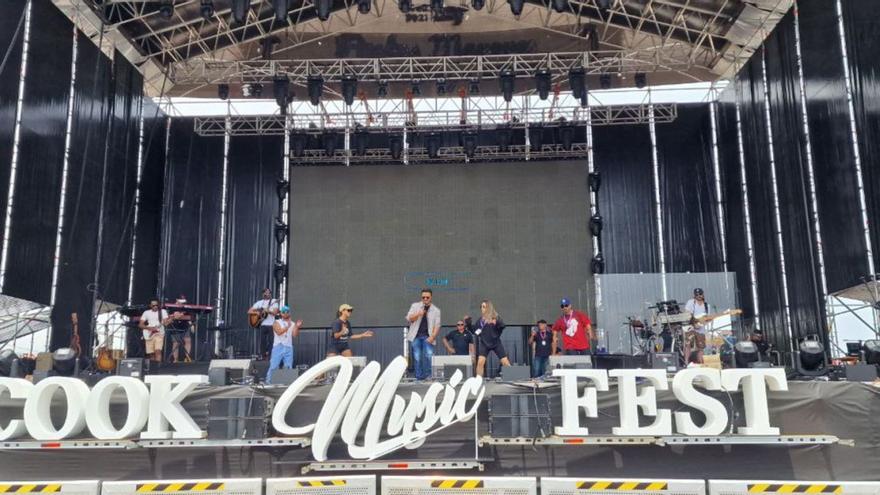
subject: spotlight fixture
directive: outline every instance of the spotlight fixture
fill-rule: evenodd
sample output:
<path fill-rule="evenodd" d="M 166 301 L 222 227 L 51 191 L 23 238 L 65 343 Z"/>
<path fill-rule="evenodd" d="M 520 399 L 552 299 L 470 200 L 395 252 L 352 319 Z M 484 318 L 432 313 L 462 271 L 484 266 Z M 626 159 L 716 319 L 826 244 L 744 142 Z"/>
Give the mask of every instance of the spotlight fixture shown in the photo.
<path fill-rule="evenodd" d="M 291 97 L 289 88 L 290 84 L 288 77 L 282 74 L 283 75 L 276 75 L 273 81 L 273 92 L 276 103 L 280 110 L 282 115 L 286 115 L 287 107 L 292 99 Z"/>
<path fill-rule="evenodd" d="M 613 0 L 596 0 L 597 5 L 600 10 L 605 11 L 609 10 L 612 6 Z"/>
<path fill-rule="evenodd" d="M 600 237 L 603 227 L 603 218 L 600 214 L 596 213 L 591 216 L 589 223 L 589 228 L 590 232 L 593 237 Z"/>
<path fill-rule="evenodd" d="M 465 154 L 469 158 L 474 158 L 477 146 L 478 146 L 478 134 L 473 131 L 466 131 L 462 136 L 462 144 Z"/>
<path fill-rule="evenodd" d="M 274 12 L 276 22 L 283 23 L 287 21 L 289 8 L 289 0 L 271 0 Z"/>
<path fill-rule="evenodd" d="M 430 6 L 431 10 L 435 16 L 442 14 L 444 7 L 444 0 L 430 0 Z"/>
<path fill-rule="evenodd" d="M 318 106 L 322 97 L 324 80 L 323 76 L 320 74 L 312 74 L 307 76 L 307 91 L 310 103 L 314 106 Z"/>
<path fill-rule="evenodd" d="M 483 9 L 485 5 L 485 0 L 471 0 L 471 7 L 475 10 L 479 11 Z"/>
<path fill-rule="evenodd" d="M 593 193 L 598 193 L 601 183 L 601 176 L 599 172 L 590 172 L 588 176 L 588 182 L 590 189 Z"/>
<path fill-rule="evenodd" d="M 359 13 L 364 14 L 368 14 L 371 10 L 371 8 L 372 0 L 357 0 L 357 4 Z"/>
<path fill-rule="evenodd" d="M 421 94 L 420 82 L 416 80 L 412 80 L 411 83 L 411 89 L 412 95 L 417 97 L 422 95 Z"/>
<path fill-rule="evenodd" d="M 286 198 L 288 192 L 290 183 L 283 178 L 279 178 L 276 183 L 276 194 L 280 203 L 282 201 Z"/>
<path fill-rule="evenodd" d="M 867 340 L 862 343 L 862 350 L 864 353 L 865 358 L 865 363 L 877 366 L 880 365 L 880 340 Z"/>
<path fill-rule="evenodd" d="M 803 376 L 819 376 L 827 374 L 828 371 L 825 358 L 824 347 L 816 337 L 812 339 L 805 339 L 799 342 L 797 355 L 795 362 L 797 373 Z"/>
<path fill-rule="evenodd" d="M 611 89 L 612 85 L 612 79 L 610 74 L 604 73 L 606 74 L 601 74 L 599 79 L 600 81 L 600 88 L 604 90 Z"/>
<path fill-rule="evenodd" d="M 544 136 L 544 127 L 540 124 L 534 124 L 529 127 L 529 139 L 530 149 L 534 151 L 541 151 L 543 146 Z"/>
<path fill-rule="evenodd" d="M 172 0 L 166 0 L 161 3 L 159 9 L 159 13 L 164 19 L 169 19 L 173 16 L 174 12 L 174 5 Z"/>
<path fill-rule="evenodd" d="M 499 151 L 504 152 L 509 151 L 510 145 L 512 141 L 512 129 L 508 128 L 500 128 L 497 132 L 497 137 L 498 141 Z"/>
<path fill-rule="evenodd" d="M 365 156 L 369 138 L 369 133 L 364 129 L 360 129 L 354 133 L 354 145 L 353 149 L 356 156 Z"/>
<path fill-rule="evenodd" d="M 77 369 L 77 357 L 75 352 L 71 348 L 58 348 L 53 354 L 53 371 L 59 376 L 74 376 Z"/>
<path fill-rule="evenodd" d="M 426 139 L 426 145 L 428 156 L 433 159 L 439 157 L 439 152 L 441 145 L 441 138 L 440 134 L 436 133 L 430 133 Z"/>
<path fill-rule="evenodd" d="M 569 84 L 573 97 L 577 99 L 581 99 L 585 91 L 585 69 L 582 67 L 572 67 L 569 71 L 568 77 L 569 79 Z"/>
<path fill-rule="evenodd" d="M 584 108 L 588 107 L 589 103 L 588 96 L 588 92 L 589 91 L 585 90 L 584 91 L 580 98 L 580 105 L 583 109 Z"/>
<path fill-rule="evenodd" d="M 287 265 L 279 260 L 276 260 L 274 265 L 273 272 L 273 277 L 275 281 L 276 285 L 280 286 L 287 277 Z"/>
<path fill-rule="evenodd" d="M 445 78 L 441 78 L 436 81 L 436 91 L 438 95 L 443 96 L 447 94 L 447 81 Z"/>
<path fill-rule="evenodd" d="M 402 137 L 398 136 L 391 136 L 389 139 L 389 149 L 391 155 L 394 160 L 400 160 L 402 153 L 403 148 L 403 144 Z"/>
<path fill-rule="evenodd" d="M 213 0 L 201 0 L 200 5 L 200 14 L 204 20 L 209 21 L 214 17 L 215 13 L 215 9 L 213 4 Z"/>
<path fill-rule="evenodd" d="M 275 218 L 274 234 L 276 243 L 280 245 L 283 244 L 287 237 L 289 232 L 289 227 L 279 218 Z"/>
<path fill-rule="evenodd" d="M 277 37 L 273 36 L 269 36 L 262 39 L 260 43 L 260 49 L 263 60 L 271 60 L 274 48 L 280 41 Z"/>
<path fill-rule="evenodd" d="M 222 100 L 227 100 L 229 97 L 229 85 L 224 83 L 217 85 L 218 98 Z"/>
<path fill-rule="evenodd" d="M 348 105 L 352 105 L 357 94 L 358 84 L 358 80 L 356 76 L 351 74 L 342 76 L 341 83 L 341 91 L 344 102 Z"/>
<path fill-rule="evenodd" d="M 335 153 L 337 145 L 337 134 L 333 132 L 325 132 L 322 136 L 322 142 L 323 148 L 327 156 L 333 156 Z"/>
<path fill-rule="evenodd" d="M 510 7 L 512 15 L 518 18 L 522 13 L 524 6 L 525 0 L 508 0 Z"/>
<path fill-rule="evenodd" d="M 306 146 L 308 137 L 307 134 L 300 132 L 296 132 L 291 135 L 291 142 L 292 152 L 293 156 L 299 158 L 304 156 Z"/>
<path fill-rule="evenodd" d="M 480 94 L 480 80 L 478 79 L 471 79 L 468 84 L 468 92 L 469 94 L 474 95 Z"/>
<path fill-rule="evenodd" d="M 401 12 L 405 14 L 410 12 L 412 8 L 412 0 L 398 0 L 398 7 Z"/>
<path fill-rule="evenodd" d="M 575 128 L 571 125 L 563 125 L 558 127 L 559 137 L 559 141 L 562 145 L 564 150 L 569 151 L 572 149 L 574 137 Z"/>
<path fill-rule="evenodd" d="M 383 80 L 379 80 L 377 84 L 377 96 L 380 97 L 384 97 L 388 95 L 388 82 Z"/>
<path fill-rule="evenodd" d="M 509 103 L 512 99 L 515 81 L 515 72 L 510 68 L 503 68 L 499 75 L 501 90 L 505 101 Z"/>
<path fill-rule="evenodd" d="M 263 89 L 263 85 L 260 83 L 254 83 L 252 84 L 251 85 L 251 97 L 256 98 L 260 98 L 262 97 Z"/>
<path fill-rule="evenodd" d="M 322 21 L 327 21 L 330 16 L 332 8 L 332 0 L 315 0 L 315 8 L 318 19 Z"/>
<path fill-rule="evenodd" d="M 551 0 L 552 9 L 559 13 L 563 13 L 568 7 L 568 0 Z"/>
<path fill-rule="evenodd" d="M 541 100 L 545 100 L 548 98 L 550 90 L 551 90 L 552 76 L 548 68 L 541 68 L 536 72 L 534 77 L 536 89 Z"/>
<path fill-rule="evenodd" d="M 735 343 L 734 347 L 734 360 L 737 368 L 748 368 L 752 367 L 752 363 L 755 363 L 759 361 L 759 354 L 756 344 L 750 341 L 743 341 Z"/>
<path fill-rule="evenodd" d="M 599 252 L 592 258 L 591 263 L 591 272 L 594 274 L 600 274 L 604 273 L 605 265 L 603 254 Z"/>
<path fill-rule="evenodd" d="M 242 24 L 246 21 L 250 0 L 232 0 L 232 4 L 231 11 L 234 23 Z"/>
<path fill-rule="evenodd" d="M 640 72 L 635 74 L 634 79 L 635 84 L 637 88 L 642 89 L 646 87 L 647 83 L 646 73 Z"/>

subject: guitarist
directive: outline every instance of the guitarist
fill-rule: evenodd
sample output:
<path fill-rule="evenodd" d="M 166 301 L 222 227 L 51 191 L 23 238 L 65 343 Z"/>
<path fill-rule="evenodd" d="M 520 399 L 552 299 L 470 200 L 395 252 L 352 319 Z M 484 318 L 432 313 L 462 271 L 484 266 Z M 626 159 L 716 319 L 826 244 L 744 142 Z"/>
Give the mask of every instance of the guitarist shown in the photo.
<path fill-rule="evenodd" d="M 692 355 L 695 363 L 703 364 L 703 353 L 706 346 L 706 328 L 702 318 L 709 314 L 708 304 L 705 300 L 704 292 L 702 288 L 695 288 L 693 291 L 693 298 L 688 300 L 685 306 L 685 310 L 693 315 L 691 328 L 687 333 L 684 347 L 686 364 L 690 362 Z"/>
<path fill-rule="evenodd" d="M 258 300 L 248 311 L 249 318 L 255 317 L 260 321 L 259 326 L 259 340 L 255 344 L 255 353 L 264 359 L 268 359 L 268 354 L 271 348 L 274 337 L 273 326 L 275 322 L 275 318 L 279 311 L 279 307 L 278 300 L 272 298 L 272 291 L 267 287 L 262 294 L 262 299 Z"/>
<path fill-rule="evenodd" d="M 145 352 L 155 363 L 162 363 L 162 351 L 164 346 L 165 326 L 170 324 L 173 320 L 165 309 L 160 309 L 160 303 L 158 299 L 151 299 L 149 305 L 149 309 L 143 312 L 139 322 L 139 326 L 142 330 L 145 343 Z"/>

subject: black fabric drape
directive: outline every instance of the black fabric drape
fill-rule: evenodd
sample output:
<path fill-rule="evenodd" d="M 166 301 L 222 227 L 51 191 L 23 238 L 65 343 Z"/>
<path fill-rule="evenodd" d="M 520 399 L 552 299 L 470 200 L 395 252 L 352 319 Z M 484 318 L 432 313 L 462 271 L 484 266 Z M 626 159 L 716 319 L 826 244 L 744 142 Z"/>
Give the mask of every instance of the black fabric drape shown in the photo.
<path fill-rule="evenodd" d="M 59 195 L 62 177 L 72 54 L 72 26 L 66 17 L 48 0 L 34 0 L 32 4 L 31 29 L 26 77 L 26 90 L 22 109 L 17 169 L 4 292 L 9 295 L 44 304 L 49 304 L 58 220 Z"/>
<path fill-rule="evenodd" d="M 605 273 L 650 273 L 659 271 L 657 231 L 653 203 L 653 170 L 651 152 L 650 132 L 647 125 L 629 126 L 598 126 L 593 128 L 593 138 L 595 170 L 601 174 L 601 187 L 598 193 L 599 210 L 604 219 L 604 228 L 602 234 L 602 248 L 606 264 Z"/>
<path fill-rule="evenodd" d="M 168 119 L 149 98 L 144 98 L 143 114 L 144 118 L 143 129 L 143 166 L 139 192 L 140 196 L 136 229 L 136 243 L 133 248 L 135 256 L 132 302 L 136 304 L 145 304 L 148 299 L 156 295 L 158 287 L 158 273 L 161 238 L 161 227 L 165 165 L 166 136 Z"/>
<path fill-rule="evenodd" d="M 880 266 L 880 109 L 877 104 L 880 100 L 880 69 L 877 62 L 880 58 L 880 27 L 877 16 L 877 3 L 869 0 L 848 0 L 843 3 L 843 9 L 850 75 L 852 83 L 854 109 L 864 183 L 875 268 Z M 857 217 L 855 210 L 851 210 L 853 217 Z"/>
<path fill-rule="evenodd" d="M 193 118 L 172 119 L 169 138 L 165 189 L 166 193 L 161 256 L 163 265 L 161 290 L 165 300 L 173 300 L 183 293 L 190 303 L 215 305 L 217 294 L 219 256 L 221 245 L 219 237 L 221 216 L 222 178 L 224 145 L 222 139 L 198 136 L 193 131 Z"/>
<path fill-rule="evenodd" d="M 232 328 L 245 330 L 227 334 L 226 345 L 233 345 L 236 349 L 249 348 L 252 344 L 252 331 L 248 326 L 246 311 L 260 296 L 265 287 L 274 288 L 272 272 L 276 255 L 274 228 L 275 219 L 279 216 L 279 200 L 276 191 L 277 181 L 283 177 L 283 138 L 268 136 L 251 137 L 231 137 L 228 157 L 228 205 L 226 251 L 227 267 L 225 271 L 223 314 L 226 324 Z M 215 138 L 216 142 L 222 146 L 222 138 Z M 325 322 L 309 322 L 313 325 Z"/>
<path fill-rule="evenodd" d="M 708 104 L 679 105 L 677 118 L 672 123 L 656 125 L 657 152 L 660 175 L 664 233 L 664 252 L 667 272 L 717 272 L 722 270 L 721 236 L 718 222 L 712 147 L 710 113 Z"/>
<path fill-rule="evenodd" d="M 824 298 L 821 284 L 812 203 L 809 186 L 809 167 L 803 121 L 795 39 L 794 12 L 790 11 L 780 22 L 765 42 L 767 77 L 773 147 L 778 184 L 778 195 L 781 223 L 792 330 L 795 339 L 816 334 L 826 341 Z"/>
<path fill-rule="evenodd" d="M 68 179 L 66 195 L 64 224 L 56 303 L 53 309 L 52 318 L 57 327 L 66 328 L 70 313 L 75 312 L 79 315 L 81 341 L 85 346 L 91 339 L 93 294 L 91 290 L 95 275 L 100 195 L 103 173 L 104 141 L 108 119 L 109 97 L 109 87 L 111 76 L 111 61 L 85 36 L 78 34 L 78 43 L 73 101 Z M 63 331 L 52 332 L 51 349 L 67 346 L 69 342 L 69 332 Z"/>
<path fill-rule="evenodd" d="M 24 17 L 26 2 L 1 2 L 0 7 L 0 60 L 8 54 L 6 64 L 0 73 L 0 211 L 3 215 L 0 219 L 0 245 L 2 245 L 11 165 L 15 116 L 19 85 L 21 60 L 24 31 Z"/>
<path fill-rule="evenodd" d="M 808 122 L 812 146 L 812 155 L 815 172 L 819 220 L 822 237 L 828 289 L 832 292 L 854 285 L 860 277 L 867 274 L 866 247 L 861 219 L 855 161 L 851 137 L 849 115 L 836 15 L 827 2 L 820 0 L 800 0 L 798 10 Z"/>
<path fill-rule="evenodd" d="M 786 334 L 782 277 L 777 244 L 769 143 L 765 119 L 765 99 L 761 55 L 759 51 L 742 70 L 736 80 L 741 100 L 741 124 L 749 201 L 749 211 L 754 248 L 760 321 L 765 334 L 774 345 L 781 349 L 789 349 L 788 339 Z"/>

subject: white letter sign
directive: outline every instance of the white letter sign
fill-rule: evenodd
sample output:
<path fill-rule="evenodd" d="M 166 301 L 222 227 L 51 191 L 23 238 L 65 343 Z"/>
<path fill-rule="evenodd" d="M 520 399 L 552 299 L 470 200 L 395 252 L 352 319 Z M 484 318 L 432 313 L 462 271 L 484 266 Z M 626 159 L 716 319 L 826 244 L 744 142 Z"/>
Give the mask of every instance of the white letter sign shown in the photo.
<path fill-rule="evenodd" d="M 588 436 L 588 428 L 579 426 L 579 409 L 583 407 L 586 417 L 594 418 L 598 416 L 597 399 L 597 390 L 608 391 L 609 387 L 607 372 L 603 370 L 581 369 L 553 369 L 553 376 L 559 376 L 561 381 L 562 417 L 563 426 L 555 428 L 555 434 L 562 436 Z M 578 378 L 585 378 L 591 380 L 596 386 L 586 386 L 583 396 L 578 397 Z"/>

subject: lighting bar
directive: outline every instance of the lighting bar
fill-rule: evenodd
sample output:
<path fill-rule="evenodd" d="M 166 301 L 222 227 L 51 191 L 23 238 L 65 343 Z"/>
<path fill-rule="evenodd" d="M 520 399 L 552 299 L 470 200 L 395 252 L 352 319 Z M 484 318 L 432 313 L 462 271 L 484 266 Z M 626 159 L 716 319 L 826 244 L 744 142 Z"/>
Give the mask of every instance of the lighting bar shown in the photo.
<path fill-rule="evenodd" d="M 757 292 L 757 286 L 756 265 L 754 255 L 754 245 L 749 208 L 750 207 L 747 183 L 747 176 L 745 164 L 744 142 L 742 130 L 741 111 L 738 96 L 735 107 L 736 111 L 736 122 L 741 185 L 741 192 L 743 196 L 743 203 L 747 248 L 747 254 L 749 266 L 750 286 L 754 312 L 754 324 L 756 329 L 760 329 L 760 307 Z"/>
<path fill-rule="evenodd" d="M 217 299 L 215 305 L 217 309 L 217 320 L 222 322 L 224 315 L 224 309 L 222 305 L 224 297 L 224 276 L 226 261 L 225 251 L 226 245 L 225 239 L 226 233 L 227 214 L 229 163 L 230 135 L 228 131 L 224 137 L 223 165 L 222 174 L 220 216 L 220 225 L 218 242 L 220 246 L 219 255 L 217 276 L 218 286 Z M 229 117 L 227 117 L 227 129 L 230 125 L 228 122 Z"/>
<path fill-rule="evenodd" d="M 129 283 L 127 299 L 127 305 L 131 304 L 133 296 L 135 268 L 137 244 L 137 228 L 139 217 L 140 200 L 142 179 L 144 163 L 144 158 L 143 154 L 144 150 L 143 144 L 144 134 L 144 105 L 143 103 L 145 96 L 140 99 L 139 118 L 138 143 L 137 168 L 135 196 L 134 211 L 132 226 L 132 247 L 129 268 Z"/>
<path fill-rule="evenodd" d="M 662 218 L 661 188 L 659 164 L 657 154 L 656 128 L 654 114 L 654 104 L 649 104 L 649 126 L 651 145 L 652 163 L 654 188 L 654 203 L 655 207 L 656 223 L 658 235 L 659 266 L 661 275 L 663 300 L 668 300 L 668 291 L 666 273 L 666 265 L 664 249 L 664 226 Z"/>
<path fill-rule="evenodd" d="M 717 122 L 717 103 L 714 98 L 710 103 L 710 117 L 713 167 L 716 197 L 717 220 L 721 242 L 722 258 L 722 268 L 725 273 L 728 270 L 727 263 L 727 243 L 725 230 L 724 205 L 720 167 Z"/>

